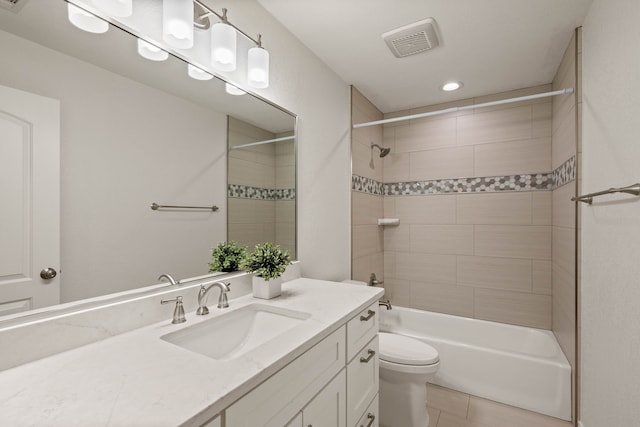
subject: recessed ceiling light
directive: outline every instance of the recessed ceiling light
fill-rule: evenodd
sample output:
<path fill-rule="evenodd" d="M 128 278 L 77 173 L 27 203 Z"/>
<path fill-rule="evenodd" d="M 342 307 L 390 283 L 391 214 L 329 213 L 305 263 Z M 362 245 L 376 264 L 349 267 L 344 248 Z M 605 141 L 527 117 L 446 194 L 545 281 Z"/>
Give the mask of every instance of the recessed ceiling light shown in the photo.
<path fill-rule="evenodd" d="M 449 92 L 450 91 L 454 91 L 463 87 L 463 83 L 461 82 L 448 82 L 441 86 L 441 90 Z"/>

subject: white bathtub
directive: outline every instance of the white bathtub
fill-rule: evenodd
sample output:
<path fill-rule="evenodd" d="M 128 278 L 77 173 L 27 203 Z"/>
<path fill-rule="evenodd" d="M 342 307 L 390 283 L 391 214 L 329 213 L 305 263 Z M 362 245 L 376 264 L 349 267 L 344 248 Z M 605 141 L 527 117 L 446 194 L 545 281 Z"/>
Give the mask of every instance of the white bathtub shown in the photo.
<path fill-rule="evenodd" d="M 549 331 L 466 318 L 394 306 L 392 310 L 380 309 L 380 330 L 387 332 L 392 332 L 416 338 L 429 344 L 438 350 L 440 357 L 440 368 L 432 382 L 441 386 L 566 420 L 571 420 L 571 369 L 553 334 Z"/>

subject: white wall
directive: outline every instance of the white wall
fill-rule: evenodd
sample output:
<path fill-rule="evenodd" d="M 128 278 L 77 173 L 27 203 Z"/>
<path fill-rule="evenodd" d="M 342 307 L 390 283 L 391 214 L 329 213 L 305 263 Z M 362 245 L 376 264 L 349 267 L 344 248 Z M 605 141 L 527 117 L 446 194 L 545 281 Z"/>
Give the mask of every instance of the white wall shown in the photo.
<path fill-rule="evenodd" d="M 350 107 L 349 86 L 326 66 L 254 0 L 203 1 L 217 11 L 224 7 L 229 8 L 229 20 L 250 34 L 262 33 L 265 48 L 269 50 L 271 57 L 271 80 L 269 88 L 256 91 L 260 95 L 298 115 L 298 254 L 302 264 L 302 273 L 305 277 L 341 280 L 350 277 Z M 239 71 L 232 76 L 233 80 L 241 83 L 245 80 L 239 64 Z"/>
<path fill-rule="evenodd" d="M 0 50 L 3 54 L 3 71 L 0 75 L 0 84 L 61 100 L 61 277 L 63 302 L 154 284 L 159 274 L 165 272 L 181 277 L 205 274 L 208 270 L 210 248 L 226 238 L 226 116 L 27 41 L 0 31 Z M 170 204 L 217 203 L 221 210 L 216 213 L 195 213 L 155 212 L 150 209 L 151 202 Z"/>
<path fill-rule="evenodd" d="M 585 427 L 620 426 L 637 426 L 640 418 L 640 294 L 640 199 L 624 195 L 598 197 L 592 206 L 584 206 L 582 210 L 581 315 L 581 418 Z M 583 27 L 583 160 L 583 192 L 590 192 L 640 182 L 640 59 L 640 3 L 636 0 L 594 0 Z"/>

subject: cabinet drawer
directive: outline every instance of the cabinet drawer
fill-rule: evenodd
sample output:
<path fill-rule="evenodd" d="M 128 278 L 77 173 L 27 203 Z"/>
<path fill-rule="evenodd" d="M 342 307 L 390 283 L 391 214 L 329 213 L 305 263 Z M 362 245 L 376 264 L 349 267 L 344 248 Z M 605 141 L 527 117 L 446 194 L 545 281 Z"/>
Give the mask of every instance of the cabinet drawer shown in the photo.
<path fill-rule="evenodd" d="M 354 426 L 361 417 L 366 414 L 366 411 L 373 399 L 378 394 L 379 384 L 378 335 L 365 346 L 347 366 L 347 426 Z"/>
<path fill-rule="evenodd" d="M 379 328 L 378 313 L 378 302 L 376 301 L 357 315 L 347 323 L 347 361 L 351 361 L 354 357 L 377 333 Z"/>
<path fill-rule="evenodd" d="M 379 395 L 376 395 L 373 400 L 360 419 L 353 427 L 379 427 L 379 405 L 378 403 Z"/>
<path fill-rule="evenodd" d="M 343 326 L 299 357 L 226 409 L 225 427 L 243 427 L 276 426 L 281 427 L 291 420 L 302 407 L 308 402 L 345 366 L 345 327 Z"/>

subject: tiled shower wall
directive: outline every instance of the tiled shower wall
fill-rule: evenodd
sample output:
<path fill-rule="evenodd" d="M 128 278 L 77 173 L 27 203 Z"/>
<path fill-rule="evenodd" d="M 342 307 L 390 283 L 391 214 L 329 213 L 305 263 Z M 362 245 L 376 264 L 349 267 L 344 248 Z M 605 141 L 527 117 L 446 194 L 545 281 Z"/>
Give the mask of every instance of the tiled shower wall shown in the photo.
<path fill-rule="evenodd" d="M 389 194 L 385 196 L 384 216 L 400 218 L 400 226 L 384 228 L 385 283 L 392 300 L 400 305 L 475 318 L 550 329 L 552 321 L 551 270 L 551 99 L 545 99 L 473 110 L 385 125 L 383 142 L 393 150 L 384 163 L 384 180 Z M 550 91 L 550 85 L 401 112 L 389 116 L 412 114 Z"/>
<path fill-rule="evenodd" d="M 352 190 L 352 280 L 368 281 L 370 274 L 375 273 L 378 279 L 382 280 L 384 276 L 383 228 L 377 225 L 377 219 L 383 217 L 383 195 L 379 184 L 376 189 L 364 192 Z M 352 130 L 351 150 L 352 156 L 352 176 L 364 178 L 370 182 L 383 183 L 383 160 L 379 156 L 379 151 L 371 151 L 371 143 L 383 144 L 383 132 L 381 126 L 372 126 Z M 383 119 L 383 114 L 356 89 L 352 87 L 351 91 L 352 123 L 359 123 Z"/>

